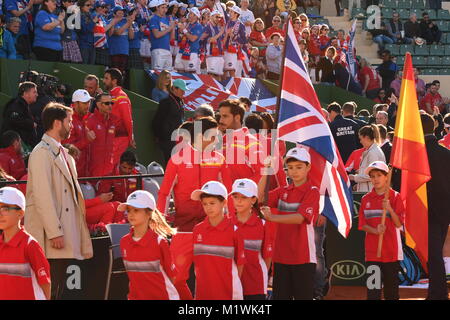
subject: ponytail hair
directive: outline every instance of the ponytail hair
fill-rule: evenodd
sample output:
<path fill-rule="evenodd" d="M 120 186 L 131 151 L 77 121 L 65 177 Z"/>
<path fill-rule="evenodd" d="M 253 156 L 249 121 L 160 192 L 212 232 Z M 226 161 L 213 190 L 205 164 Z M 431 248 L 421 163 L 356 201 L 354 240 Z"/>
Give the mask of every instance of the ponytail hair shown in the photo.
<path fill-rule="evenodd" d="M 150 211 L 150 215 L 149 226 L 154 232 L 161 236 L 165 238 L 175 235 L 177 231 L 176 228 L 172 228 L 167 222 L 161 212 L 157 209 Z"/>
<path fill-rule="evenodd" d="M 380 144 L 380 133 L 377 125 L 373 124 L 369 125 L 367 125 L 361 128 L 360 129 L 358 133 L 359 133 L 359 135 L 368 137 L 377 144 Z"/>

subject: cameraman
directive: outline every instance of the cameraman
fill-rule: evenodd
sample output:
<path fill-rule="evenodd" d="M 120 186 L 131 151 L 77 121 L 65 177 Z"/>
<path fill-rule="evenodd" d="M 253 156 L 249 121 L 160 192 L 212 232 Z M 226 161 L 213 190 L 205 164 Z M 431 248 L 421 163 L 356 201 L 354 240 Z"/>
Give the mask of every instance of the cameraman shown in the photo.
<path fill-rule="evenodd" d="M 37 124 L 32 114 L 30 105 L 37 101 L 36 100 L 38 95 L 37 90 L 37 86 L 32 82 L 27 81 L 20 84 L 18 90 L 18 97 L 10 101 L 5 107 L 3 117 L 4 118 L 1 131 L 3 133 L 9 130 L 14 130 L 19 134 L 24 144 L 25 144 L 24 149 L 30 148 L 32 149 L 39 141 L 37 135 Z"/>

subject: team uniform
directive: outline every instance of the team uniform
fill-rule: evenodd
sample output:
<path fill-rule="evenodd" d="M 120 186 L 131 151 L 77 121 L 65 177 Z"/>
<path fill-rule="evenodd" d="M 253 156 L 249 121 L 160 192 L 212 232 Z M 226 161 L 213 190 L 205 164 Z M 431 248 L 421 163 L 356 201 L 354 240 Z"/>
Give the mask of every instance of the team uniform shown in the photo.
<path fill-rule="evenodd" d="M 390 213 L 387 212 L 385 222 L 386 230 L 383 237 L 383 241 L 381 257 L 377 257 L 378 240 L 380 236 L 366 232 L 365 243 L 365 258 L 367 265 L 376 265 L 380 267 L 383 276 L 384 290 L 384 298 L 390 300 L 399 300 L 398 285 L 399 261 L 403 260 L 403 253 L 400 232 L 401 228 L 397 228 L 391 218 Z M 381 222 L 384 194 L 379 195 L 373 190 L 362 198 L 359 214 L 359 231 L 365 224 L 376 229 Z M 404 224 L 404 215 L 405 209 L 400 194 L 390 188 L 389 201 L 391 206 L 399 217 L 400 221 Z M 368 290 L 368 299 L 381 299 L 381 289 Z"/>
<path fill-rule="evenodd" d="M 87 177 L 89 172 L 88 169 L 89 146 L 90 142 L 87 137 L 86 123 L 88 116 L 81 117 L 78 113 L 74 112 L 73 115 L 73 127 L 71 131 L 70 137 L 62 142 L 64 144 L 71 144 L 80 150 L 80 155 L 76 160 L 76 164 L 77 172 L 79 177 Z"/>
<path fill-rule="evenodd" d="M 231 136 L 225 135 L 223 139 L 223 153 L 230 171 L 231 178 L 233 182 L 237 179 L 247 178 L 252 180 L 256 183 L 258 183 L 261 177 L 261 170 L 265 167 L 263 162 L 267 154 L 265 149 L 258 141 L 256 137 L 249 133 L 248 128 L 244 127 L 238 130 L 234 130 Z"/>
<path fill-rule="evenodd" d="M 179 152 L 172 156 L 167 165 L 163 181 L 160 188 L 157 205 L 159 211 L 168 214 L 167 210 L 172 192 L 175 204 L 175 209 L 174 226 L 178 231 L 172 240 L 170 249 L 178 271 L 177 282 L 177 287 L 183 300 L 190 295 L 188 293 L 185 295 L 181 291 L 187 288 L 181 288 L 189 277 L 189 270 L 193 260 L 192 243 L 192 231 L 195 225 L 203 221 L 205 217 L 204 211 L 200 202 L 191 199 L 191 193 L 209 181 L 222 181 L 227 188 L 231 188 L 232 182 L 230 177 L 230 173 L 225 163 L 223 155 L 217 152 L 207 153 L 204 154 L 188 144 L 182 148 Z"/>
<path fill-rule="evenodd" d="M 319 190 L 308 181 L 297 188 L 292 184 L 286 187 L 282 187 L 269 192 L 269 198 L 268 205 L 272 210 L 276 214 L 284 215 L 297 213 L 302 215 L 305 219 L 303 223 L 299 224 L 276 224 L 276 231 L 273 260 L 274 264 L 273 298 L 282 300 L 295 298 L 296 299 L 308 299 L 312 300 L 313 294 L 313 285 L 316 263 L 317 264 L 313 222 L 317 219 L 319 211 L 319 203 L 320 195 Z"/>
<path fill-rule="evenodd" d="M 0 166 L 7 174 L 11 176 L 17 180 L 21 180 L 21 179 L 27 172 L 24 161 L 21 154 L 18 154 L 14 149 L 12 145 L 6 148 L 0 149 Z"/>
<path fill-rule="evenodd" d="M 125 202 L 128 196 L 133 192 L 137 190 L 137 178 L 129 178 L 127 179 L 103 180 L 101 180 L 97 188 L 97 194 L 107 193 L 109 192 L 113 192 L 113 196 L 112 201 Z M 112 173 L 113 176 L 121 176 L 118 166 Z M 137 175 L 140 173 L 134 168 L 130 175 Z"/>
<path fill-rule="evenodd" d="M 50 267 L 48 262 L 42 249 L 36 240 L 22 228 L 14 237 L 5 243 L 4 240 L 4 235 L 0 235 L 0 300 L 46 300 L 45 294 L 40 286 L 51 282 L 50 273 Z"/>
<path fill-rule="evenodd" d="M 113 170 L 113 146 L 116 129 L 115 125 L 116 121 L 114 115 L 110 114 L 109 119 L 105 119 L 103 115 L 96 109 L 93 114 L 90 115 L 86 123 L 87 129 L 94 131 L 96 138 L 89 146 L 89 157 L 88 163 L 90 164 L 89 169 L 89 176 L 105 176 L 110 174 Z"/>
<path fill-rule="evenodd" d="M 245 255 L 246 261 L 241 280 L 243 288 L 243 294 L 245 299 L 250 298 L 255 298 L 264 299 L 267 293 L 268 279 L 268 270 L 264 259 L 272 258 L 273 254 L 274 228 L 273 224 L 259 218 L 254 211 L 249 219 L 244 223 L 240 222 L 234 214 L 231 217 L 233 224 L 237 226 L 243 238 L 244 242 Z"/>
<path fill-rule="evenodd" d="M 233 21 L 229 20 L 226 26 L 226 30 L 232 29 L 233 31 L 231 36 L 226 41 L 224 50 L 225 50 L 224 58 L 225 64 L 224 71 L 237 70 L 238 66 L 238 53 L 241 49 L 241 46 L 247 43 L 248 41 L 246 36 L 246 32 L 245 27 L 240 21 Z M 236 76 L 240 76 L 237 73 Z"/>
<path fill-rule="evenodd" d="M 150 228 L 141 239 L 133 239 L 133 230 L 127 235 L 121 239 L 120 246 L 124 263 L 129 279 L 129 289 L 128 300 L 179 300 L 179 295 L 170 279 L 176 277 L 176 268 L 171 259 L 168 242 L 163 237 L 159 236 L 153 231 Z"/>
<path fill-rule="evenodd" d="M 120 157 L 127 149 L 131 142 L 134 137 L 133 132 L 133 128 L 132 109 L 131 102 L 129 98 L 125 92 L 119 86 L 112 89 L 110 93 L 113 102 L 112 115 L 114 115 L 116 120 L 115 127 L 116 127 L 114 143 L 113 160 L 113 166 L 115 166 L 119 163 Z"/>
<path fill-rule="evenodd" d="M 349 172 L 355 171 L 356 172 L 359 170 L 362 158 L 363 153 L 365 150 L 365 148 L 361 148 L 353 151 L 350 155 L 345 164 L 346 171 Z"/>
<path fill-rule="evenodd" d="M 151 51 L 152 69 L 161 71 L 166 69 L 168 70 L 172 70 L 172 57 L 170 49 L 170 33 L 168 33 L 162 37 L 158 38 L 154 37 L 152 30 L 164 31 L 169 28 L 170 22 L 168 17 L 161 17 L 155 14 L 150 18 L 149 25 L 150 33 Z"/>
<path fill-rule="evenodd" d="M 86 222 L 90 225 L 101 223 L 107 224 L 112 223 L 119 223 L 125 218 L 122 212 L 118 212 L 117 209 L 120 203 L 118 202 L 107 202 L 105 203 L 98 197 L 91 199 L 85 199 L 86 215 Z"/>
<path fill-rule="evenodd" d="M 193 234 L 193 239 L 194 261 L 196 277 L 196 300 L 243 300 L 243 292 L 241 280 L 239 279 L 237 267 L 246 263 L 244 247 L 244 242 L 241 234 L 233 223 L 228 217 L 224 217 L 221 223 L 214 227 L 212 226 L 207 218 L 202 222 L 194 227 Z"/>
<path fill-rule="evenodd" d="M 175 70 L 183 72 L 194 72 L 200 75 L 200 61 L 199 57 L 200 49 L 200 39 L 203 33 L 204 29 L 200 23 L 196 22 L 196 23 L 188 25 L 186 29 L 191 35 L 197 36 L 196 40 L 192 42 L 185 36 L 181 36 L 181 40 L 179 43 L 179 48 L 180 48 L 175 60 Z"/>
<path fill-rule="evenodd" d="M 215 36 L 220 33 L 220 29 L 218 25 L 214 26 L 213 24 L 209 23 L 205 28 L 205 33 L 208 37 L 205 39 L 206 49 L 206 58 L 207 72 L 211 74 L 219 75 L 223 75 L 224 63 L 224 59 L 223 54 L 224 56 L 223 43 L 224 35 L 223 35 L 217 39 L 216 43 L 211 43 L 207 41 L 211 38 Z"/>

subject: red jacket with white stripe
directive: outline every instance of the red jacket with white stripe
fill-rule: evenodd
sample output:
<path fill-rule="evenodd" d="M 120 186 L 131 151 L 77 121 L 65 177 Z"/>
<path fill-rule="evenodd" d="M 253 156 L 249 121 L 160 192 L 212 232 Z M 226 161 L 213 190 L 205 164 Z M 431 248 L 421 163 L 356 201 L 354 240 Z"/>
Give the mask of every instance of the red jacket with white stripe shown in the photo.
<path fill-rule="evenodd" d="M 204 220 L 205 215 L 200 201 L 195 201 L 191 200 L 191 194 L 194 190 L 199 189 L 207 182 L 212 180 L 222 182 L 230 192 L 232 184 L 229 171 L 225 163 L 223 155 L 216 151 L 203 153 L 188 145 L 183 146 L 181 150 L 171 157 L 167 165 L 163 181 L 160 188 L 157 205 L 159 211 L 167 214 L 168 205 L 172 191 L 175 204 L 175 227 L 182 232 L 190 232 L 196 224 Z"/>
<path fill-rule="evenodd" d="M 122 137 L 127 136 L 130 142 L 133 138 L 133 130 L 132 109 L 131 102 L 127 94 L 123 91 L 121 87 L 114 87 L 110 92 L 112 99 L 114 103 L 112 110 L 112 114 L 116 117 L 116 137 Z"/>

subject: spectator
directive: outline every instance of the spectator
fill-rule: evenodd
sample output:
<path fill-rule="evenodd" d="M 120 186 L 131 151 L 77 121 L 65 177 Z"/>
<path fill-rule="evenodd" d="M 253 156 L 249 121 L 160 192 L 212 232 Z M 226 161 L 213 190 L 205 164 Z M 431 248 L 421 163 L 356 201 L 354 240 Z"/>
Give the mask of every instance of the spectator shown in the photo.
<path fill-rule="evenodd" d="M 72 96 L 73 120 L 73 126 L 70 137 L 62 142 L 65 144 L 72 144 L 72 149 L 76 150 L 77 155 L 74 156 L 78 175 L 80 177 L 89 177 L 89 147 L 91 142 L 95 140 L 96 137 L 95 132 L 87 129 L 86 124 L 87 117 L 92 98 L 88 92 L 82 88 L 74 92 Z"/>
<path fill-rule="evenodd" d="M 306 28 L 309 29 L 310 25 L 309 26 L 309 21 L 308 17 L 305 13 L 301 13 L 298 17 L 299 18 L 301 22 L 301 26 L 302 30 Z"/>
<path fill-rule="evenodd" d="M 152 91 L 152 100 L 159 102 L 163 99 L 167 98 L 169 96 L 169 92 L 172 85 L 172 77 L 170 72 L 166 70 L 163 70 L 158 77 L 158 79 L 155 86 Z"/>
<path fill-rule="evenodd" d="M 225 28 L 219 24 L 223 18 L 219 11 L 215 10 L 210 14 L 210 20 L 209 24 L 205 28 L 204 39 L 206 46 L 206 57 L 207 73 L 217 80 L 220 80 L 223 74 L 224 66 L 224 57 L 223 59 L 224 52 L 223 43 Z"/>
<path fill-rule="evenodd" d="M 179 34 L 181 38 L 180 45 L 180 50 L 175 59 L 175 69 L 180 72 L 187 72 L 200 74 L 200 39 L 203 34 L 204 28 L 199 22 L 201 15 L 198 9 L 194 7 L 190 9 L 188 17 L 189 23 L 186 27 L 179 24 Z"/>
<path fill-rule="evenodd" d="M 23 157 L 22 152 L 21 138 L 17 132 L 10 130 L 3 133 L 1 137 L 0 162 L 0 166 L 6 173 L 14 178 L 14 179 L 19 180 L 27 173 Z"/>
<path fill-rule="evenodd" d="M 299 39 L 301 40 L 298 42 L 301 54 L 306 67 L 308 68 L 309 56 L 309 54 L 307 50 L 307 40 L 303 39 Z M 304 35 L 304 32 L 303 33 Z"/>
<path fill-rule="evenodd" d="M 376 115 L 376 124 L 379 125 L 381 124 L 382 125 L 389 131 L 394 131 L 394 129 L 392 127 L 388 126 L 389 117 L 387 112 L 385 111 L 378 111 Z M 387 132 L 386 133 L 387 135 Z"/>
<path fill-rule="evenodd" d="M 310 35 L 308 43 L 307 42 L 308 47 L 308 51 L 310 54 L 311 61 L 314 66 L 319 60 L 321 53 L 319 35 L 319 26 L 317 25 L 313 25 L 310 29 Z"/>
<path fill-rule="evenodd" d="M 336 50 L 335 48 L 330 46 L 326 51 L 326 55 L 320 58 L 320 59 L 317 65 L 316 72 L 316 79 L 320 79 L 320 82 L 329 85 L 334 85 L 336 79 L 335 76 L 333 68 L 333 63 L 336 56 Z"/>
<path fill-rule="evenodd" d="M 16 59 L 16 53 L 15 42 L 13 37 L 10 31 L 5 28 L 5 17 L 4 15 L 0 15 L 0 58 Z"/>
<path fill-rule="evenodd" d="M 92 75 L 87 75 L 84 80 L 84 85 L 83 83 L 84 89 L 90 94 L 91 98 L 95 98 L 97 94 L 103 93 L 103 91 L 99 86 L 99 81 L 98 76 L 90 74 Z M 91 104 L 89 108 L 89 112 L 92 113 L 94 112 L 96 104 L 94 100 L 95 99 L 91 99 Z"/>
<path fill-rule="evenodd" d="M 95 2 L 95 14 L 93 14 L 98 16 L 98 20 L 95 24 L 93 31 L 94 35 L 95 59 L 95 64 L 100 65 L 107 66 L 111 66 L 109 54 L 108 43 L 106 33 L 117 23 L 117 19 L 112 19 L 108 24 L 106 19 L 107 5 L 104 3 L 99 2 Z"/>
<path fill-rule="evenodd" d="M 283 48 L 281 44 L 282 40 L 281 34 L 276 32 L 271 34 L 271 42 L 267 48 L 266 54 L 267 70 L 268 70 L 267 75 L 267 79 L 274 80 L 279 80 L 281 71 L 282 54 Z"/>
<path fill-rule="evenodd" d="M 418 100 L 420 101 L 420 100 L 425 94 L 425 82 L 421 79 L 419 77 L 420 72 L 419 71 L 417 68 L 413 68 L 414 72 L 415 82 L 416 91 Z"/>
<path fill-rule="evenodd" d="M 385 44 L 392 44 L 394 43 L 394 39 L 390 37 L 389 31 L 388 31 L 384 22 L 381 22 L 381 24 L 380 29 L 372 29 L 368 31 L 372 34 L 373 41 L 378 44 L 378 52 L 380 53 L 384 50 L 385 46 Z"/>
<path fill-rule="evenodd" d="M 256 46 L 251 49 L 249 61 L 251 69 L 250 74 L 251 77 L 262 79 L 265 79 L 265 75 L 267 70 L 266 64 L 263 62 L 263 58 L 260 54 L 259 50 Z M 239 73 L 237 77 L 240 77 Z"/>
<path fill-rule="evenodd" d="M 382 88 L 380 88 L 377 92 L 376 97 L 373 99 L 375 103 L 379 104 L 383 104 L 387 102 L 387 98 L 388 98 L 386 94 L 386 90 Z"/>
<path fill-rule="evenodd" d="M 35 30 L 33 50 L 36 55 L 37 59 L 43 61 L 58 62 L 62 60 L 62 53 L 61 34 L 63 34 L 65 29 L 64 20 L 66 12 L 62 11 L 56 16 L 56 0 L 43 0 L 42 6 L 35 19 Z"/>
<path fill-rule="evenodd" d="M 251 113 L 252 102 L 249 98 L 245 97 L 240 97 L 239 100 L 239 102 L 243 105 L 246 110 L 246 113 Z"/>
<path fill-rule="evenodd" d="M 172 139 L 173 132 L 183 123 L 184 113 L 183 105 L 184 107 L 183 96 L 188 89 L 184 80 L 177 79 L 174 80 L 169 93 L 169 97 L 160 101 L 158 109 L 153 121 L 153 132 L 162 151 L 166 162 L 170 159 L 172 150 L 176 144 Z"/>
<path fill-rule="evenodd" d="M 296 38 L 297 42 L 302 38 L 301 33 L 303 29 L 302 27 L 302 23 L 300 19 L 301 18 L 295 18 L 292 23 L 293 23 L 293 28 L 294 34 Z"/>
<path fill-rule="evenodd" d="M 362 91 L 365 96 L 369 99 L 375 99 L 380 88 L 382 83 L 381 77 L 375 69 L 371 65 L 366 59 L 362 58 L 360 61 L 360 81 L 363 87 Z"/>
<path fill-rule="evenodd" d="M 10 18 L 7 24 L 7 30 L 10 32 L 13 39 L 16 52 L 16 59 L 20 59 L 20 60 L 24 59 L 24 53 L 26 56 L 26 54 L 18 41 L 19 39 L 20 26 L 21 22 L 20 18 L 16 17 L 11 17 L 13 18 Z"/>
<path fill-rule="evenodd" d="M 361 86 L 354 78 L 349 72 L 346 67 L 342 64 L 342 60 L 338 60 L 340 61 L 335 61 L 333 68 L 336 81 L 336 84 L 343 89 L 354 93 L 360 95 L 362 95 L 362 90 Z"/>
<path fill-rule="evenodd" d="M 194 120 L 199 120 L 200 118 L 209 117 L 214 118 L 214 111 L 211 105 L 207 104 L 203 104 L 196 108 L 196 109 L 194 113 Z"/>
<path fill-rule="evenodd" d="M 36 83 L 28 82 L 24 82 L 19 85 L 18 92 L 18 97 L 15 99 L 10 101 L 5 107 L 3 114 L 3 120 L 1 133 L 10 130 L 14 130 L 19 134 L 23 142 L 27 145 L 25 149 L 32 149 L 38 142 L 36 128 L 37 126 L 31 113 L 30 105 L 36 101 L 38 95 Z"/>
<path fill-rule="evenodd" d="M 445 115 L 448 111 L 448 104 L 450 103 L 450 99 L 449 98 L 443 97 L 443 99 L 441 105 L 438 106 L 441 113 Z M 434 84 L 436 87 L 436 89 L 439 94 L 440 86 L 440 82 L 439 80 L 435 80 L 431 83 Z"/>
<path fill-rule="evenodd" d="M 175 31 L 176 23 L 174 19 L 170 21 L 166 16 L 166 14 L 168 7 L 164 0 L 157 0 L 155 14 L 150 19 L 149 25 L 150 33 L 151 50 L 152 69 L 160 71 L 167 69 L 168 70 L 172 70 L 172 56 L 170 50 L 170 39 L 175 37 Z"/>
<path fill-rule="evenodd" d="M 395 78 L 396 73 L 398 69 L 397 65 L 392 61 L 392 59 L 391 54 L 389 50 L 384 50 L 381 55 L 383 61 L 381 65 L 379 65 L 377 69 L 376 69 L 380 75 L 382 79 L 382 88 L 387 89 L 389 88 L 391 83 Z"/>
<path fill-rule="evenodd" d="M 254 23 L 252 27 L 252 32 L 250 33 L 249 42 L 251 45 L 258 48 L 260 56 L 265 57 L 266 55 L 266 51 L 268 44 L 269 44 L 267 39 L 264 34 L 265 27 L 263 22 L 261 18 L 257 18 Z"/>
<path fill-rule="evenodd" d="M 143 38 L 146 25 L 144 24 L 139 24 L 134 20 L 131 25 L 133 32 L 133 37 L 129 37 L 129 50 L 128 69 L 135 68 L 133 69 L 138 69 L 142 70 L 144 67 L 143 60 L 140 53 L 141 46 L 141 42 Z M 138 10 L 134 9 L 130 11 L 128 15 L 133 14 L 133 10 Z"/>
<path fill-rule="evenodd" d="M 428 261 L 429 279 L 428 300 L 448 300 L 448 293 L 443 255 L 443 249 L 450 222 L 450 196 L 449 198 L 450 190 L 450 166 L 442 164 L 450 164 L 450 150 L 438 145 L 437 138 L 433 135 L 435 124 L 433 118 L 427 114 L 422 114 L 421 118 L 427 152 L 429 166 L 432 179 L 427 182 L 428 216 Z"/>
<path fill-rule="evenodd" d="M 323 56 L 326 55 L 326 51 L 329 46 L 331 45 L 331 41 L 332 39 L 328 36 L 329 28 L 328 26 L 324 24 L 324 25 L 321 26 L 319 30 L 319 34 L 320 48 Z"/>
<path fill-rule="evenodd" d="M 422 15 L 423 19 L 420 23 L 421 35 L 421 37 L 425 39 L 428 45 L 430 45 L 434 43 L 439 44 L 441 39 L 442 33 L 436 24 L 430 20 L 429 15 L 426 11 Z"/>
<path fill-rule="evenodd" d="M 127 69 L 128 69 L 129 49 L 129 38 L 134 39 L 134 32 L 131 26 L 134 21 L 138 11 L 134 11 L 129 17 L 125 18 L 125 9 L 120 6 L 116 6 L 113 10 L 114 17 L 118 22 L 108 32 L 109 37 L 108 40 L 109 51 L 111 62 L 111 68 L 118 68 L 124 77 Z"/>
<path fill-rule="evenodd" d="M 9 0 L 3 1 L 4 5 L 5 12 L 8 23 L 12 17 L 16 17 L 20 19 L 20 25 L 16 43 L 17 45 L 16 49 L 18 53 L 25 59 L 29 59 L 31 51 L 31 42 L 30 31 L 33 26 L 32 24 L 33 18 L 32 14 L 34 2 L 34 0 L 25 1 Z"/>
<path fill-rule="evenodd" d="M 93 250 L 89 232 L 85 219 L 85 212 L 83 195 L 77 180 L 77 174 L 74 160 L 61 145 L 61 141 L 70 137 L 72 117 L 72 110 L 60 104 L 50 103 L 43 109 L 42 120 L 45 132 L 41 141 L 34 149 L 29 158 L 27 191 L 26 196 L 27 204 L 27 216 L 25 220 L 25 228 L 39 243 L 44 249 L 51 268 L 51 282 L 52 300 L 61 299 L 66 285 L 66 271 L 72 259 L 82 260 L 92 258 Z"/>
<path fill-rule="evenodd" d="M 404 35 L 404 28 L 403 24 L 400 20 L 400 16 L 398 12 L 393 12 L 392 17 L 392 18 L 389 23 L 386 27 L 387 30 L 390 38 L 394 40 L 395 43 L 400 44 L 405 42 Z"/>
<path fill-rule="evenodd" d="M 335 141 L 343 161 L 345 163 L 350 155 L 357 147 L 357 138 L 356 136 L 359 125 L 354 121 L 350 119 L 343 117 L 341 107 L 338 103 L 334 102 L 328 105 L 327 111 L 329 112 L 330 124 L 330 130 L 333 135 Z"/>
<path fill-rule="evenodd" d="M 404 37 L 405 42 L 410 44 L 411 43 L 415 42 L 417 38 L 421 37 L 421 29 L 420 25 L 417 20 L 417 15 L 414 13 L 412 13 L 409 20 L 404 24 L 405 38 Z"/>
<path fill-rule="evenodd" d="M 240 77 L 240 70 L 238 67 L 238 53 L 248 42 L 246 37 L 245 30 L 245 26 L 238 20 L 241 14 L 240 8 L 236 6 L 232 6 L 230 10 L 230 19 L 226 25 L 225 42 L 225 53 L 224 57 L 225 63 L 224 71 L 228 71 L 231 77 Z"/>
<path fill-rule="evenodd" d="M 115 125 L 117 122 L 117 118 L 112 113 L 113 103 L 111 95 L 107 93 L 102 93 L 96 96 L 96 109 L 93 114 L 90 115 L 86 122 L 86 126 L 87 130 L 93 132 L 94 138 L 89 145 L 88 160 L 87 159 L 89 176 L 92 177 L 98 177 L 110 175 L 114 169 L 113 158 L 113 150 L 115 135 L 117 129 Z"/>
<path fill-rule="evenodd" d="M 438 86 L 436 83 L 432 83 L 429 89 L 429 90 L 422 99 L 420 103 L 420 109 L 425 111 L 429 114 L 433 115 L 433 108 L 434 106 L 438 106 L 441 112 L 444 110 L 444 100 L 440 94 L 438 92 Z"/>
<path fill-rule="evenodd" d="M 371 190 L 373 186 L 370 180 L 370 178 L 365 172 L 366 168 L 374 161 L 381 161 L 386 162 L 386 160 L 383 152 L 378 145 L 380 138 L 378 127 L 375 125 L 369 125 L 364 127 L 359 130 L 359 138 L 361 143 L 365 149 L 363 153 L 361 163 L 357 174 L 353 175 L 349 175 L 349 180 L 356 182 L 356 186 L 355 191 L 360 192 L 367 192 Z"/>
<path fill-rule="evenodd" d="M 255 21 L 255 17 L 252 11 L 248 9 L 249 5 L 249 0 L 241 0 L 240 3 L 241 7 L 240 8 L 241 13 L 239 18 L 240 22 L 244 24 L 245 26 L 246 35 L 248 38 L 252 30 L 252 27 Z"/>
<path fill-rule="evenodd" d="M 396 73 L 396 75 L 395 80 L 392 81 L 390 87 L 390 89 L 393 89 L 394 91 L 395 96 L 398 97 L 400 96 L 400 92 L 402 79 L 402 71 L 398 70 Z"/>
<path fill-rule="evenodd" d="M 358 112 L 357 116 L 359 119 L 363 119 L 363 121 L 367 122 L 369 120 L 370 116 L 370 114 L 368 110 L 364 109 Z"/>
<path fill-rule="evenodd" d="M 387 130 L 385 125 L 381 124 L 377 124 L 380 134 L 380 147 L 384 154 L 386 159 L 386 163 L 389 163 L 390 161 L 390 157 L 392 148 L 392 144 L 391 143 L 387 137 Z"/>
<path fill-rule="evenodd" d="M 271 35 L 274 33 L 279 33 L 283 38 L 285 35 L 285 34 L 284 30 L 280 27 L 281 25 L 281 17 L 277 15 L 273 17 L 272 22 L 272 26 L 265 31 L 265 32 L 266 39 L 271 39 Z"/>
<path fill-rule="evenodd" d="M 73 21 L 73 17 L 76 13 L 74 8 L 76 8 L 73 4 L 72 0 L 62 0 L 62 9 L 65 13 L 64 24 L 67 26 L 64 31 L 61 37 L 62 38 L 63 56 L 63 62 L 81 63 L 82 59 L 79 46 L 77 40 L 77 35 L 72 24 L 69 29 L 68 21 Z"/>

